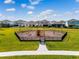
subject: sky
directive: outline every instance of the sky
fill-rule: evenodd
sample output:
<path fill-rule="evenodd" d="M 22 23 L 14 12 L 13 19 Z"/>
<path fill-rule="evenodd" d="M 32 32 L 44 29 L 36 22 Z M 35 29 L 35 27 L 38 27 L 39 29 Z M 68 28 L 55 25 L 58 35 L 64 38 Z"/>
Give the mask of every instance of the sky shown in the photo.
<path fill-rule="evenodd" d="M 73 19 L 79 19 L 79 0 L 0 0 L 0 21 L 3 20 L 22 20 L 31 21 L 44 20 L 45 19 L 50 21 L 55 20 L 57 21 L 62 20 L 66 20 L 64 21 L 71 19 L 75 18 Z"/>

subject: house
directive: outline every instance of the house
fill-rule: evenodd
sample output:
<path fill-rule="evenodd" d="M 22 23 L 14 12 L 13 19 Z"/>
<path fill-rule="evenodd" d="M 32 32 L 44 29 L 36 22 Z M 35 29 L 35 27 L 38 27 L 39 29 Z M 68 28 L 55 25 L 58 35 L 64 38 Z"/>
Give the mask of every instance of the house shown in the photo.
<path fill-rule="evenodd" d="M 44 26 L 53 27 L 60 27 L 58 28 L 63 27 L 65 27 L 66 22 L 64 21 L 49 21 L 45 20 L 35 21 L 27 21 L 21 20 L 13 21 L 5 20 L 1 22 L 1 23 L 3 27 L 7 26 L 10 27 L 14 26 L 25 27 L 30 26 L 28 27 L 33 26 L 34 27 L 39 26 L 46 27 Z"/>
<path fill-rule="evenodd" d="M 49 24 L 49 21 L 45 20 L 42 20 L 41 22 L 43 26 L 49 26 L 50 22 Z"/>
<path fill-rule="evenodd" d="M 25 27 L 28 26 L 35 26 L 35 22 L 33 21 L 25 21 L 24 23 Z"/>
<path fill-rule="evenodd" d="M 50 24 L 51 27 L 65 27 L 65 21 L 51 21 Z"/>
<path fill-rule="evenodd" d="M 72 19 L 68 21 L 68 27 L 73 28 L 79 28 L 79 20 L 73 19 Z"/>
<path fill-rule="evenodd" d="M 2 22 L 1 20 L 1 26 L 4 27 L 10 27 L 11 26 L 10 23 L 12 21 L 7 20 L 3 20 Z"/>
<path fill-rule="evenodd" d="M 2 27 L 1 24 L 1 20 L 0 23 L 0 27 Z"/>
<path fill-rule="evenodd" d="M 35 26 L 43 26 L 43 23 L 40 21 L 35 21 L 34 27 Z"/>
<path fill-rule="evenodd" d="M 14 21 L 14 26 L 18 26 L 21 27 L 25 26 L 25 22 L 27 21 L 21 20 L 16 20 L 18 21 Z"/>
<path fill-rule="evenodd" d="M 30 21 L 23 23 L 25 26 L 42 26 L 45 27 L 43 26 L 55 27 L 65 27 L 65 21 L 52 21 L 42 20 L 40 21 Z"/>
<path fill-rule="evenodd" d="M 43 21 L 32 21 L 26 22 L 26 26 L 48 26 L 49 25 L 49 21 L 45 20 L 41 20 Z"/>

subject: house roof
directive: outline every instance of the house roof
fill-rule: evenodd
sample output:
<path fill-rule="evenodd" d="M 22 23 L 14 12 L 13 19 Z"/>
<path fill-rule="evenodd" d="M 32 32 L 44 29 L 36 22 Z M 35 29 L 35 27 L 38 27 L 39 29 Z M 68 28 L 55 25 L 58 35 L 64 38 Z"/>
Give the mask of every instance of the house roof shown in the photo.
<path fill-rule="evenodd" d="M 69 20 L 68 22 L 79 21 L 79 20 L 73 19 Z"/>
<path fill-rule="evenodd" d="M 65 21 L 51 21 L 50 24 L 65 24 Z"/>

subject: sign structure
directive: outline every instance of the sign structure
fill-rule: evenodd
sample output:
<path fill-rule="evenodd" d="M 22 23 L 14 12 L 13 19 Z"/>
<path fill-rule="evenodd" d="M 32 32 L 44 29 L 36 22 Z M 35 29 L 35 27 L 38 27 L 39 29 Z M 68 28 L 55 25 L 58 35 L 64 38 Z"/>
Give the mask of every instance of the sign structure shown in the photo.
<path fill-rule="evenodd" d="M 41 41 L 50 40 L 54 41 L 52 40 L 58 41 L 62 41 L 67 34 L 67 32 L 64 32 L 52 30 L 25 30 L 27 31 L 23 31 L 17 32 L 15 33 L 18 38 L 22 41 L 26 41 L 30 40 L 28 41 L 35 40 L 40 40 Z"/>

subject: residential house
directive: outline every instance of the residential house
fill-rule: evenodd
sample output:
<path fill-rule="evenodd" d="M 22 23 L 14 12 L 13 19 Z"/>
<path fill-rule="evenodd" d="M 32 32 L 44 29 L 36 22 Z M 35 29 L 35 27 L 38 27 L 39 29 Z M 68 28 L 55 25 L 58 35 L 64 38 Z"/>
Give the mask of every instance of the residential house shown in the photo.
<path fill-rule="evenodd" d="M 7 20 L 3 20 L 2 22 L 1 20 L 1 26 L 4 27 L 10 27 L 11 25 L 10 26 L 11 21 Z"/>
<path fill-rule="evenodd" d="M 65 21 L 51 21 L 50 24 L 51 27 L 65 27 Z"/>
<path fill-rule="evenodd" d="M 25 22 L 27 21 L 21 20 L 16 20 L 18 21 L 14 21 L 14 26 L 18 26 L 21 27 L 25 26 Z"/>
<path fill-rule="evenodd" d="M 72 28 L 79 28 L 79 20 L 73 19 L 72 19 L 68 21 L 68 26 Z"/>

